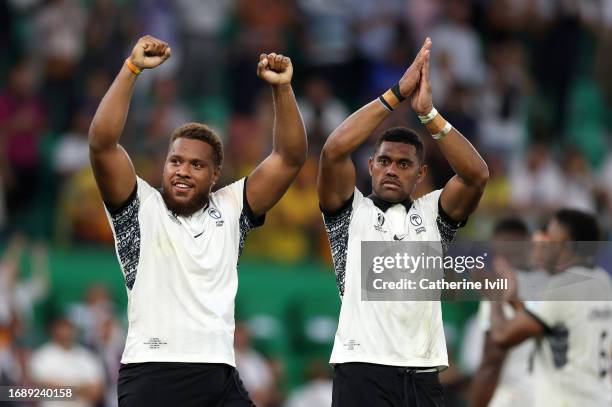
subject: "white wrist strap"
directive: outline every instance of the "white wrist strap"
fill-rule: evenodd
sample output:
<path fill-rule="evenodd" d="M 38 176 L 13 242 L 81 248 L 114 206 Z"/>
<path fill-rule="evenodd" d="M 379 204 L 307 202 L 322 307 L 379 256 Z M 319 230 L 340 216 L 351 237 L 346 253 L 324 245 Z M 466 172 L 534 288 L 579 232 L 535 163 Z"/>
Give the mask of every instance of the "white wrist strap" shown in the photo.
<path fill-rule="evenodd" d="M 436 140 L 440 140 L 446 136 L 452 129 L 453 128 L 451 124 L 448 122 L 446 122 L 446 124 L 442 130 L 442 131 L 436 134 L 432 135 L 432 138 Z"/>
<path fill-rule="evenodd" d="M 428 114 L 423 116 L 419 115 L 418 116 L 418 117 L 422 124 L 427 124 L 430 122 L 437 116 L 438 112 L 435 108 L 436 107 L 432 107 L 432 109 Z"/>

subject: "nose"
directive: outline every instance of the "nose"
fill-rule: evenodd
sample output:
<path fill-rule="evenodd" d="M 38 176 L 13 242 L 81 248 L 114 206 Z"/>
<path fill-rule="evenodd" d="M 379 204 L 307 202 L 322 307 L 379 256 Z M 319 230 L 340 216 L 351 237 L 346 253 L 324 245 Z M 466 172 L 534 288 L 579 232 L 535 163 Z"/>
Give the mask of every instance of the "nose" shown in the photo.
<path fill-rule="evenodd" d="M 189 165 L 186 163 L 181 164 L 176 170 L 176 176 L 183 178 L 190 178 Z"/>
<path fill-rule="evenodd" d="M 392 163 L 386 167 L 386 170 L 385 175 L 392 177 L 397 177 L 397 168 L 395 163 Z"/>

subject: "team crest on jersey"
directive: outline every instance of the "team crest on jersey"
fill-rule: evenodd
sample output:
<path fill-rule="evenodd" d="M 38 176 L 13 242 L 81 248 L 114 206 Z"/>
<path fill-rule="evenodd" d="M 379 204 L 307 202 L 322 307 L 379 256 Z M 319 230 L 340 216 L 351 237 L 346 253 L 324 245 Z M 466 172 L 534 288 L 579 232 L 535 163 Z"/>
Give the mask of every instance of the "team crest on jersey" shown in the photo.
<path fill-rule="evenodd" d="M 410 216 L 409 220 L 411 224 L 412 225 L 417 228 L 415 233 L 419 234 L 422 233 L 426 231 L 426 229 L 422 224 L 423 222 L 421 216 L 415 213 L 411 215 Z"/>
<path fill-rule="evenodd" d="M 214 208 L 210 208 L 208 211 L 209 215 L 216 221 L 216 226 L 222 226 L 224 222 L 221 218 L 221 214 L 218 210 Z"/>
<path fill-rule="evenodd" d="M 377 216 L 376 224 L 374 226 L 375 230 L 382 233 L 386 233 L 386 229 L 385 231 L 382 227 L 383 226 L 385 222 L 385 218 L 383 214 L 380 211 Z"/>

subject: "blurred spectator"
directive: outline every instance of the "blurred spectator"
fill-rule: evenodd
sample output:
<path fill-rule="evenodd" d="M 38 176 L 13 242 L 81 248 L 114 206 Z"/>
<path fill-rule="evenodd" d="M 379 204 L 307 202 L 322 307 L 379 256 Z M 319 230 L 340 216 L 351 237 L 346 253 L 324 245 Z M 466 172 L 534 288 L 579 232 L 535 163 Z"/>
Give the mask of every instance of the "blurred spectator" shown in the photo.
<path fill-rule="evenodd" d="M 22 235 L 14 235 L 10 238 L 8 246 L 0 262 L 0 326 L 14 326 L 13 334 L 22 335 L 28 331 L 31 327 L 33 316 L 33 309 L 36 303 L 48 295 L 49 285 L 48 255 L 46 246 L 41 243 L 33 244 L 29 254 L 31 261 L 31 272 L 29 278 L 23 278 L 21 274 L 21 261 L 26 249 L 26 241 Z"/>
<path fill-rule="evenodd" d="M 397 43 L 398 36 L 398 32 L 403 30 L 405 22 L 403 13 L 406 3 L 402 0 L 359 0 L 353 7 L 353 12 L 355 16 L 354 24 L 357 32 L 356 39 L 357 48 L 361 56 L 369 60 L 380 60 L 385 58 L 390 53 L 392 45 Z"/>
<path fill-rule="evenodd" d="M 460 129 L 463 135 L 472 142 L 476 142 L 477 138 L 477 120 L 475 116 L 475 110 L 474 95 L 471 88 L 456 84 L 450 88 L 444 104 L 440 105 L 440 109 L 443 113 L 445 118 L 456 128 Z M 479 114 L 478 121 L 487 120 Z"/>
<path fill-rule="evenodd" d="M 30 260 L 30 275 L 26 278 L 18 273 L 19 268 L 8 284 L 10 290 L 15 311 L 19 319 L 20 337 L 26 336 L 34 324 L 34 307 L 46 298 L 50 290 L 50 270 L 48 249 L 45 243 L 39 242 L 31 243 L 29 256 Z"/>
<path fill-rule="evenodd" d="M 546 145 L 535 143 L 526 151 L 524 159 L 513 161 L 510 172 L 510 182 L 512 189 L 512 204 L 522 209 L 528 209 L 533 212 L 549 211 L 561 205 L 572 205 L 573 197 L 566 195 L 565 187 L 559 166 L 553 161 Z"/>
<path fill-rule="evenodd" d="M 180 74 L 183 93 L 188 97 L 196 97 L 222 93 L 223 78 L 222 74 L 227 60 L 228 49 L 222 43 L 222 32 L 235 5 L 236 0 L 175 0 L 175 4 L 178 22 L 178 33 L 184 56 L 181 61 Z M 213 59 L 216 63 L 210 63 Z"/>
<path fill-rule="evenodd" d="M 408 24 L 411 28 L 412 37 L 412 42 L 417 44 L 421 43 L 429 34 L 430 28 L 432 27 L 435 20 L 442 12 L 444 0 L 407 0 L 406 4 Z"/>
<path fill-rule="evenodd" d="M 431 72 L 432 83 L 436 84 L 433 90 L 436 103 L 443 104 L 451 86 L 456 82 L 462 85 L 474 87 L 480 86 L 483 82 L 485 71 L 485 67 L 482 57 L 481 43 L 477 33 L 470 25 L 471 13 L 470 5 L 468 0 L 450 0 L 445 3 L 445 19 L 433 27 L 430 34 L 433 44 L 431 52 L 432 61 Z"/>
<path fill-rule="evenodd" d="M 88 165 L 75 173 L 64 184 L 58 200 L 58 207 L 55 233 L 59 241 L 66 243 L 73 241 L 82 241 L 101 242 L 109 244 L 113 242 L 113 235 L 106 216 L 104 207 L 91 170 Z"/>
<path fill-rule="evenodd" d="M 566 150 L 563 160 L 563 168 L 562 166 L 563 177 L 564 193 L 567 198 L 563 205 L 567 207 L 593 213 L 595 209 L 594 192 L 595 188 L 594 177 L 592 176 L 589 164 L 582 153 L 574 147 Z"/>
<path fill-rule="evenodd" d="M 596 179 L 599 189 L 600 190 L 604 200 L 604 204 L 606 205 L 608 212 L 612 214 L 612 152 L 609 152 L 602 166 Z"/>
<path fill-rule="evenodd" d="M 294 182 L 278 204 L 270 210 L 266 223 L 259 231 L 253 231 L 249 245 L 248 251 L 273 260 L 285 262 L 295 262 L 307 260 L 312 254 L 316 252 L 318 239 L 323 233 L 316 189 L 316 180 L 318 168 L 315 156 L 310 156 L 304 165 Z"/>
<path fill-rule="evenodd" d="M 83 66 L 90 67 L 94 67 L 108 71 L 114 71 L 122 64 L 125 57 L 124 53 L 128 51 L 121 48 L 117 49 L 118 44 L 124 45 L 133 37 L 132 33 L 135 29 L 133 21 L 130 21 L 130 16 L 125 7 L 113 0 L 94 0 L 88 15 L 85 31 L 85 39 L 86 43 L 85 52 L 83 59 Z"/>
<path fill-rule="evenodd" d="M 36 16 L 34 21 L 35 27 L 35 35 L 32 43 L 34 54 L 42 58 L 53 77 L 56 70 L 62 67 L 74 68 L 83 54 L 84 49 L 85 31 L 87 21 L 85 12 L 79 0 L 50 0 L 45 3 Z"/>
<path fill-rule="evenodd" d="M 524 59 L 520 45 L 516 42 L 509 41 L 492 45 L 489 52 L 489 68 L 485 86 L 480 94 L 478 105 L 476 109 L 479 113 L 479 140 L 485 151 L 501 153 L 511 158 L 520 152 L 526 141 L 526 97 L 529 86 Z"/>
<path fill-rule="evenodd" d="M 80 96 L 79 100 L 80 110 L 95 112 L 99 104 L 111 83 L 111 78 L 109 72 L 103 69 L 96 68 L 90 71 L 84 79 L 84 92 Z"/>
<path fill-rule="evenodd" d="M 245 387 L 248 392 L 251 399 L 257 407 L 266 407 L 271 400 L 274 388 L 274 385 L 272 372 L 265 359 L 251 347 L 249 334 L 247 325 L 241 322 L 236 321 L 235 332 L 234 336 L 236 365 Z"/>
<path fill-rule="evenodd" d="M 508 177 L 507 166 L 508 165 L 501 155 L 497 154 L 490 154 L 486 159 L 490 174 L 490 178 L 480 203 L 479 208 L 482 210 L 486 210 L 492 213 L 497 214 L 510 207 L 511 199 L 512 186 Z"/>
<path fill-rule="evenodd" d="M 18 324 L 18 316 L 14 305 L 12 289 L 14 288 L 15 280 L 19 272 L 19 265 L 24 248 L 25 242 L 22 236 L 14 236 L 10 241 L 0 263 L 0 385 L 13 385 L 19 383 L 22 378 L 22 373 L 15 351 L 15 347 L 14 343 Z"/>
<path fill-rule="evenodd" d="M 301 111 L 305 126 L 308 131 L 309 150 L 311 154 L 318 155 L 327 138 L 350 113 L 345 105 L 338 99 L 334 97 L 330 84 L 328 81 L 320 77 L 313 77 L 307 81 L 304 87 L 304 97 L 299 99 L 299 106 Z"/>
<path fill-rule="evenodd" d="M 68 314 L 77 331 L 81 336 L 84 343 L 90 347 L 94 348 L 98 345 L 98 341 L 101 340 L 101 333 L 105 331 L 103 327 L 112 316 L 114 311 L 114 306 L 107 288 L 102 284 L 96 284 L 87 288 L 84 302 L 73 304 L 69 309 Z"/>
<path fill-rule="evenodd" d="M 332 401 L 332 384 L 330 368 L 328 364 L 320 360 L 315 360 L 310 363 L 307 369 L 308 370 L 305 384 L 293 392 L 286 403 L 286 407 L 327 407 L 331 405 Z"/>
<path fill-rule="evenodd" d="M 48 387 L 61 386 L 69 386 L 74 387 L 76 399 L 69 404 L 75 407 L 94 407 L 101 400 L 103 393 L 103 369 L 102 365 L 95 355 L 75 342 L 76 329 L 69 319 L 60 316 L 51 321 L 51 341 L 36 350 L 32 356 L 30 367 L 32 379 L 36 385 Z M 55 406 L 56 402 L 46 401 L 39 403 L 41 407 L 50 407 Z"/>
<path fill-rule="evenodd" d="M 79 0 L 51 0 L 45 2 L 33 19 L 33 35 L 31 39 L 31 56 L 36 59 L 37 65 L 42 67 L 44 72 L 43 97 L 49 108 L 51 122 L 56 126 L 62 127 L 66 125 L 76 102 L 76 90 L 75 73 L 85 48 L 85 33 L 87 18 L 86 12 Z"/>
<path fill-rule="evenodd" d="M 161 155 L 165 158 L 167 152 L 169 136 L 179 126 L 192 120 L 193 116 L 190 110 L 178 97 L 178 83 L 172 78 L 164 78 L 160 77 L 153 82 L 153 100 L 151 104 L 134 112 L 133 125 L 124 132 L 136 135 L 132 140 L 128 140 L 128 146 L 135 155 L 142 155 L 150 157 L 156 157 Z"/>
<path fill-rule="evenodd" d="M 355 65 L 355 34 L 353 29 L 354 15 L 351 11 L 355 3 L 348 0 L 295 0 L 300 14 L 301 32 L 300 49 L 303 54 L 304 68 L 312 74 L 322 76 L 327 79 L 333 84 L 335 92 L 345 98 L 353 98 L 357 91 L 354 85 L 358 81 L 359 71 Z"/>
<path fill-rule="evenodd" d="M 179 38 L 177 17 L 176 12 L 176 6 L 174 0 L 136 0 L 134 5 L 140 12 L 138 17 L 139 25 L 134 37 L 138 38 L 145 35 L 151 35 L 157 38 L 161 38 L 166 42 L 171 45 L 172 53 L 172 57 L 158 69 L 150 70 L 147 75 L 140 78 L 136 84 L 135 97 L 146 97 L 155 81 L 158 79 L 174 78 L 177 74 L 183 57 L 182 46 Z M 126 56 L 132 49 L 127 49 Z"/>
<path fill-rule="evenodd" d="M 227 61 L 229 65 L 228 75 L 230 94 L 230 104 L 234 111 L 240 113 L 252 113 L 258 99 L 260 89 L 268 87 L 253 73 L 262 52 L 287 53 L 289 45 L 295 25 L 295 12 L 292 1 L 279 2 L 274 0 L 237 0 L 235 15 L 237 25 L 233 33 L 232 43 L 230 44 L 231 54 Z M 218 54 L 223 58 L 223 53 Z M 265 14 L 262 10 L 266 10 Z"/>
<path fill-rule="evenodd" d="M 7 187 L 7 208 L 11 220 L 16 211 L 28 209 L 34 197 L 39 180 L 39 144 L 45 124 L 45 110 L 40 100 L 36 94 L 35 79 L 30 65 L 25 62 L 19 62 L 11 70 L 8 83 L 0 95 L 0 143 L 3 147 L 0 151 L 4 151 L 6 155 L 2 160 L 8 164 L 6 177 Z"/>
<path fill-rule="evenodd" d="M 55 147 L 54 156 L 54 170 L 59 177 L 63 179 L 89 165 L 89 154 L 88 131 L 91 120 L 93 116 L 92 112 L 82 109 L 75 113 L 72 120 L 71 130 L 61 135 Z"/>
<path fill-rule="evenodd" d="M 95 336 L 95 342 L 94 349 L 103 362 L 105 377 L 105 393 L 104 397 L 105 407 L 116 407 L 118 403 L 117 385 L 118 381 L 118 374 L 121 363 L 121 359 L 125 343 L 125 330 L 113 315 L 109 313 L 98 327 L 98 331 Z"/>

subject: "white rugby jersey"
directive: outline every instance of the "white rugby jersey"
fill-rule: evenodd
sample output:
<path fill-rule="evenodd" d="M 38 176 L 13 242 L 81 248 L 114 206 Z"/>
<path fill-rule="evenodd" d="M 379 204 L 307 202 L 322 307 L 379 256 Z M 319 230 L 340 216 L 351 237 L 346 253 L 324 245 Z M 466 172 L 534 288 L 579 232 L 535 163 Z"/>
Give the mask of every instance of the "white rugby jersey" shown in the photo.
<path fill-rule="evenodd" d="M 526 310 L 544 326 L 545 334 L 539 341 L 534 360 L 535 388 L 535 405 L 562 407 L 588 406 L 593 407 L 612 405 L 612 387 L 610 373 L 610 358 L 612 327 L 612 301 L 534 301 L 526 303 Z M 574 267 L 560 274 L 551 276 L 548 286 L 560 290 L 577 291 L 575 275 L 587 277 L 586 286 L 581 287 L 582 293 L 599 293 L 594 298 L 600 299 L 602 292 L 612 293 L 612 282 L 608 273 L 601 269 L 589 269 L 582 267 Z"/>
<path fill-rule="evenodd" d="M 242 179 L 211 194 L 207 206 L 189 217 L 177 216 L 167 209 L 160 192 L 138 177 L 136 190 L 123 208 L 108 215 L 115 239 L 117 256 L 125 279 L 128 298 L 128 332 L 121 363 L 167 362 L 225 363 L 235 367 L 234 348 L 234 303 L 237 290 L 237 264 L 247 231 L 263 223 L 263 217 L 256 219 L 246 202 L 245 189 L 246 179 Z"/>
<path fill-rule="evenodd" d="M 506 355 L 494 395 L 489 403 L 489 407 L 512 407 L 516 406 L 527 407 L 534 406 L 534 394 L 536 390 L 533 381 L 533 376 L 531 367 L 535 344 L 535 340 L 529 339 L 514 347 L 509 349 Z M 517 274 L 518 293 L 520 298 L 529 298 L 528 287 L 542 287 L 548 278 L 548 274 L 543 271 L 535 271 L 525 272 L 520 270 Z M 489 301 L 481 301 L 478 312 L 478 323 L 483 335 L 490 330 L 491 322 L 491 305 Z M 503 308 L 506 318 L 513 318 L 515 314 L 514 308 L 509 303 L 505 303 Z"/>
<path fill-rule="evenodd" d="M 342 301 L 337 332 L 335 338 L 330 363 L 363 362 L 394 366 L 427 367 L 443 368 L 449 365 L 442 322 L 441 305 L 439 301 L 361 301 L 361 241 L 441 241 L 442 245 L 450 242 L 460 224 L 451 220 L 441 209 L 439 202 L 441 190 L 434 191 L 416 200 L 391 205 L 374 196 L 364 197 L 360 191 L 355 189 L 353 196 L 344 207 L 332 214 L 323 215 L 330 243 L 337 284 Z"/>

